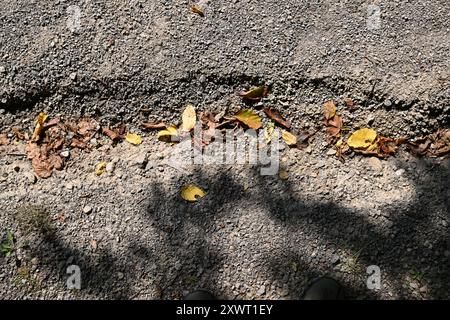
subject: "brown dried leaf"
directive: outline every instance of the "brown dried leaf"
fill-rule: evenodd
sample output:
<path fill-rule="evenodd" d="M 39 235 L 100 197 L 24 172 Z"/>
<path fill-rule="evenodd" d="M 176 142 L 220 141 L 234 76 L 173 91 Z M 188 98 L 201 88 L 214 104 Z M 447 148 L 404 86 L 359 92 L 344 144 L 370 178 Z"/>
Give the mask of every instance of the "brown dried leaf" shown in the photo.
<path fill-rule="evenodd" d="M 141 126 L 145 129 L 153 130 L 154 129 L 163 129 L 167 128 L 167 126 L 164 122 L 161 122 L 157 123 L 142 123 Z"/>
<path fill-rule="evenodd" d="M 89 136 L 93 134 L 97 131 L 98 127 L 98 125 L 96 121 L 92 119 L 86 118 L 85 119 L 81 119 L 78 123 L 77 127 L 78 127 L 77 133 L 81 135 L 82 136 Z"/>
<path fill-rule="evenodd" d="M 26 138 L 24 134 L 20 132 L 17 128 L 14 127 L 11 129 L 15 136 L 17 140 L 25 140 L 25 138 Z"/>
<path fill-rule="evenodd" d="M 49 122 L 44 124 L 43 126 L 43 130 L 47 130 L 47 129 L 59 124 L 60 120 L 60 118 L 55 118 L 49 121 Z"/>
<path fill-rule="evenodd" d="M 279 111 L 274 108 L 265 107 L 263 110 L 266 115 L 271 119 L 282 126 L 288 129 L 290 129 L 291 126 L 290 125 L 282 116 Z"/>
<path fill-rule="evenodd" d="M 49 162 L 53 168 L 57 170 L 61 170 L 63 167 L 63 159 L 58 155 L 52 154 L 48 159 Z"/>
<path fill-rule="evenodd" d="M 63 145 L 64 141 L 64 139 L 60 138 L 53 142 L 50 146 L 51 149 L 56 150 L 60 149 Z"/>
<path fill-rule="evenodd" d="M 53 165 L 49 162 L 47 158 L 39 156 L 32 159 L 32 166 L 37 176 L 44 179 L 49 178 L 52 174 Z"/>
<path fill-rule="evenodd" d="M 325 120 L 329 120 L 333 118 L 336 114 L 336 106 L 334 102 L 332 101 L 327 101 L 324 105 L 324 112 Z"/>
<path fill-rule="evenodd" d="M 328 121 L 328 125 L 341 129 L 343 125 L 343 121 L 341 116 L 337 115 L 336 114 L 333 118 Z"/>
<path fill-rule="evenodd" d="M 70 145 L 72 148 L 85 149 L 87 148 L 87 144 L 84 142 L 78 139 L 74 138 L 73 138 Z"/>
<path fill-rule="evenodd" d="M 0 146 L 3 145 L 8 145 L 10 142 L 10 140 L 8 139 L 6 134 L 0 134 Z"/>
<path fill-rule="evenodd" d="M 32 142 L 28 142 L 27 146 L 26 147 L 26 151 L 28 159 L 33 159 L 37 157 L 41 154 L 41 150 L 39 146 L 36 143 Z"/>
<path fill-rule="evenodd" d="M 340 128 L 334 127 L 327 127 L 326 129 L 326 133 L 331 136 L 333 137 L 337 137 L 340 133 Z"/>
<path fill-rule="evenodd" d="M 120 140 L 121 138 L 120 134 L 117 132 L 109 129 L 105 127 L 102 129 L 103 134 L 107 135 L 113 142 Z"/>
<path fill-rule="evenodd" d="M 202 17 L 204 17 L 204 13 L 203 9 L 196 5 L 191 5 L 190 10 L 191 8 L 191 12 L 195 13 L 201 16 Z"/>
<path fill-rule="evenodd" d="M 348 98 L 346 98 L 345 97 L 344 102 L 350 111 L 354 111 L 358 109 L 357 105 L 355 103 L 352 99 Z"/>
<path fill-rule="evenodd" d="M 200 112 L 199 118 L 202 123 L 203 124 L 209 127 L 218 125 L 217 124 L 217 122 L 213 114 L 209 111 L 204 111 L 206 112 Z"/>
<path fill-rule="evenodd" d="M 127 129 L 126 124 L 122 123 L 121 123 L 116 130 L 119 134 L 121 138 L 123 138 L 127 131 Z"/>

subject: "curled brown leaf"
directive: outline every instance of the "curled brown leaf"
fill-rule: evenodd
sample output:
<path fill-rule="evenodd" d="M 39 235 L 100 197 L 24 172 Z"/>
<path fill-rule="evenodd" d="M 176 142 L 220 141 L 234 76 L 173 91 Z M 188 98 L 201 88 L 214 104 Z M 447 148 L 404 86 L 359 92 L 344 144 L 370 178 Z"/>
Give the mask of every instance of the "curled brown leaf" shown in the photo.
<path fill-rule="evenodd" d="M 159 122 L 157 123 L 143 123 L 141 124 L 142 128 L 151 130 L 158 129 L 164 129 L 168 126 L 163 122 Z"/>
<path fill-rule="evenodd" d="M 291 125 L 284 119 L 279 111 L 274 108 L 270 107 L 265 107 L 263 110 L 266 115 L 271 119 L 282 126 L 288 129 L 290 129 Z"/>

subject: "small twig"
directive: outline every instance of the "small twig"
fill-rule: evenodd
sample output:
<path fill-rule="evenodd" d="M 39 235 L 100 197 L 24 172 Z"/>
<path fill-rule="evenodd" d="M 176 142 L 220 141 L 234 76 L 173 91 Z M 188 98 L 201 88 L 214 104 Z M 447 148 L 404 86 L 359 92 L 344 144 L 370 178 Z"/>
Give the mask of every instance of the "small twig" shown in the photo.
<path fill-rule="evenodd" d="M 364 58 L 366 59 L 373 64 L 375 65 L 377 64 L 366 56 Z"/>
<path fill-rule="evenodd" d="M 26 156 L 26 154 L 20 153 L 7 153 L 7 156 L 16 156 L 21 157 Z"/>

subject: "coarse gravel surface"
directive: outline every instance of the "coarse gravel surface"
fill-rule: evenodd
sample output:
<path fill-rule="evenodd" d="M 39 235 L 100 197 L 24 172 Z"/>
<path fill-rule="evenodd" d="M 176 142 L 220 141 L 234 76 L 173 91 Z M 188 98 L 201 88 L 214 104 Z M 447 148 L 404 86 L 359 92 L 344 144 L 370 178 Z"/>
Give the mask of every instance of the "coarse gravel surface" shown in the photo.
<path fill-rule="evenodd" d="M 416 158 L 402 148 L 394 156 L 384 160 L 352 154 L 343 164 L 335 157 L 324 136 L 322 104 L 332 98 L 350 131 L 369 126 L 386 136 L 413 138 L 450 126 L 450 5 L 445 1 L 372 1 L 382 10 L 379 28 L 369 30 L 367 1 L 271 1 L 267 0 L 199 1 L 206 15 L 202 17 L 189 11 L 189 1 L 46 1 L 3 0 L 0 9 L 0 133 L 12 134 L 11 127 L 32 132 L 35 116 L 42 110 L 52 117 L 93 117 L 104 127 L 124 121 L 130 130 L 144 136 L 142 145 L 134 146 L 125 142 L 114 145 L 100 143 L 91 152 L 70 149 L 64 169 L 45 179 L 36 179 L 22 142 L 0 147 L 0 240 L 5 242 L 7 230 L 14 234 L 15 249 L 10 257 L 0 256 L 0 299 L 178 299 L 194 288 L 206 288 L 226 299 L 299 299 L 308 281 L 325 274 L 339 279 L 352 299 L 448 299 L 450 295 L 450 160 L 446 158 Z M 318 130 L 307 149 L 281 148 L 280 164 L 289 177 L 262 176 L 257 165 L 190 165 L 181 170 L 167 165 L 176 146 L 158 141 L 155 133 L 142 131 L 139 123 L 158 121 L 180 124 L 180 113 L 189 102 L 198 109 L 232 114 L 240 108 L 252 108 L 263 117 L 262 106 L 274 106 L 292 123 L 294 130 Z M 262 83 L 270 86 L 270 96 L 247 106 L 237 93 Z M 203 188 L 207 196 L 192 204 L 180 198 L 180 187 L 191 182 Z M 68 290 L 66 268 L 78 264 L 82 277 L 82 290 Z M 368 290 L 366 268 L 372 265 L 381 267 L 381 290 Z M 107 172 L 98 177 L 94 172 L 96 163 L 107 161 Z M 358 109 L 350 111 L 343 100 L 352 99 Z M 74 18 L 79 8 L 80 24 Z"/>

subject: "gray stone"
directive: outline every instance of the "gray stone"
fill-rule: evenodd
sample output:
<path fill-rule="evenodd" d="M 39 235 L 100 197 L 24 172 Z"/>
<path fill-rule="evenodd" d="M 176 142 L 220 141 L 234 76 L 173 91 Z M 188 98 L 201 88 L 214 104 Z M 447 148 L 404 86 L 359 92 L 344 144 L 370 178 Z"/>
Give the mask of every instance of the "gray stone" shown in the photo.
<path fill-rule="evenodd" d="M 83 213 L 88 214 L 90 214 L 92 211 L 93 210 L 91 206 L 85 206 L 83 209 Z"/>
<path fill-rule="evenodd" d="M 266 290 L 266 289 L 265 285 L 263 285 L 257 290 L 256 294 L 259 296 L 261 296 L 265 294 Z"/>
<path fill-rule="evenodd" d="M 108 164 L 107 162 L 106 169 L 105 167 L 106 172 L 113 172 L 115 168 L 115 163 L 113 162 L 109 162 Z"/>
<path fill-rule="evenodd" d="M 371 157 L 369 158 L 368 158 L 367 162 L 374 171 L 378 171 L 378 172 L 382 171 L 383 167 L 383 165 L 381 161 L 376 157 Z"/>
<path fill-rule="evenodd" d="M 37 179 L 34 173 L 30 171 L 26 172 L 25 171 L 24 175 L 29 183 L 32 184 L 34 184 L 37 180 Z"/>
<path fill-rule="evenodd" d="M 64 152 L 63 150 L 60 154 L 60 156 L 65 157 L 63 158 L 68 158 L 70 155 L 70 151 L 66 150 Z"/>

